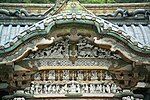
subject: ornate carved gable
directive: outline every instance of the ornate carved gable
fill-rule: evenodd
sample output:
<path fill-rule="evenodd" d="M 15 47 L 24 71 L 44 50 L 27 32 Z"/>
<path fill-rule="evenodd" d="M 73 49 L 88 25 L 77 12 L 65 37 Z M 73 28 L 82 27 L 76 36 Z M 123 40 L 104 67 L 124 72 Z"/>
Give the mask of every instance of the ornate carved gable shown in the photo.
<path fill-rule="evenodd" d="M 89 12 L 76 0 L 64 0 L 61 4 L 56 5 L 53 9 L 53 11 L 48 11 L 49 15 L 48 17 L 36 23 L 20 33 L 5 45 L 0 45 L 0 64 L 0 68 L 10 69 L 7 81 L 12 88 L 18 89 L 22 89 L 23 93 L 31 95 L 35 98 L 39 98 L 40 96 L 49 97 L 60 97 L 58 96 L 65 97 L 74 96 L 81 97 L 89 97 L 93 96 L 100 97 L 105 94 L 110 94 L 105 96 L 113 98 L 115 94 L 122 93 L 122 89 L 127 89 L 134 90 L 138 81 L 146 81 L 148 72 L 147 68 L 150 64 L 150 48 L 140 44 L 136 39 L 128 35 L 127 32 L 123 31 L 117 26 Z M 5 77 L 2 77 L 2 80 L 5 80 Z M 4 74 L 7 76 L 8 72 Z M 142 71 L 138 71 L 141 69 L 142 67 Z"/>
<path fill-rule="evenodd" d="M 74 43 L 74 41 L 72 44 L 72 40 L 68 39 L 70 38 L 67 38 L 60 40 L 52 44 L 48 47 L 34 52 L 28 55 L 24 60 L 30 60 L 28 61 L 34 60 L 32 64 L 33 64 L 32 66 L 42 67 L 47 66 L 99 66 L 104 67 L 105 65 L 106 69 L 113 65 L 113 61 L 117 63 L 118 62 L 113 60 L 122 60 L 121 56 L 116 53 L 106 49 L 104 49 L 96 45 L 92 42 L 84 38 L 81 38 L 78 42 Z M 111 61 L 108 61 L 109 60 Z M 123 64 L 123 61 L 122 62 Z"/>

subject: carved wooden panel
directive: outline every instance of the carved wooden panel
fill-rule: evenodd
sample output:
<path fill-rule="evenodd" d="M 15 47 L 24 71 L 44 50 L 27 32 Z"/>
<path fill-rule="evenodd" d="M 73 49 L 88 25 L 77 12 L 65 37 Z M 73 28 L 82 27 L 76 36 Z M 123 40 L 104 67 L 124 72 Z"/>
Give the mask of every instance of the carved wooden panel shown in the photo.
<path fill-rule="evenodd" d="M 72 93 L 77 94 L 98 94 L 111 94 L 118 93 L 122 91 L 123 90 L 119 87 L 111 80 L 112 78 L 111 74 L 107 71 L 103 70 L 48 70 L 44 71 L 38 71 L 38 72 L 34 74 L 34 80 L 31 82 L 30 87 L 26 87 L 25 89 L 25 93 L 28 94 L 38 95 L 43 94 L 47 95 L 50 94 L 57 94 L 55 95 L 61 94 L 59 95 L 63 94 L 63 95 Z M 43 75 L 45 80 L 42 80 L 42 76 Z M 101 72 L 101 75 L 99 76 L 99 72 Z M 101 80 L 98 80 L 98 76 L 100 79 Z M 55 76 L 59 76 L 59 78 L 57 77 Z M 42 74 L 47 74 L 45 75 Z M 101 76 L 102 78 L 100 78 Z"/>

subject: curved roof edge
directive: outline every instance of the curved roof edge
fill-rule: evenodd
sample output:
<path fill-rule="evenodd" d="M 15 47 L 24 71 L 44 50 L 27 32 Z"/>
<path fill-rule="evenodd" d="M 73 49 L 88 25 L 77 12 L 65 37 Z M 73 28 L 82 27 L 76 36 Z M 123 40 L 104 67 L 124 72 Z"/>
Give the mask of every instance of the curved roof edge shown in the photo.
<path fill-rule="evenodd" d="M 150 54 L 150 47 L 142 44 L 133 37 L 128 34 L 128 32 L 122 30 L 117 26 L 113 24 L 112 23 L 94 15 L 94 14 L 87 11 L 86 8 L 85 8 L 79 4 L 80 3 L 76 1 L 74 2 L 68 2 L 70 1 L 66 2 L 66 5 L 61 6 L 61 9 L 58 8 L 55 12 L 54 15 L 49 15 L 49 17 L 31 26 L 24 31 L 19 34 L 14 38 L 12 40 L 5 44 L 0 46 L 0 55 L 4 55 L 3 54 L 11 51 L 18 47 L 19 45 L 30 38 L 36 36 L 34 35 L 48 34 L 50 31 L 52 26 L 56 25 L 54 24 L 74 23 L 80 23 L 91 24 L 96 26 L 99 34 L 100 34 L 105 30 L 107 30 L 107 32 L 103 34 L 105 34 L 110 35 L 118 39 L 123 42 L 135 51 L 140 52 L 147 54 Z"/>
<path fill-rule="evenodd" d="M 74 22 L 78 21 L 79 23 L 83 21 L 81 20 L 87 20 L 92 21 L 98 25 L 97 28 L 100 33 L 101 24 L 103 24 L 104 29 L 112 29 L 112 31 L 117 31 L 112 34 L 111 32 L 112 35 L 118 38 L 122 38 L 122 40 L 124 40 L 128 42 L 129 45 L 130 43 L 131 48 L 135 46 L 136 46 L 135 52 L 136 51 L 142 52 L 144 53 L 148 53 L 150 50 L 150 46 L 142 44 L 135 38 L 129 34 L 128 33 L 127 31 L 123 30 L 117 26 L 101 18 L 96 16 L 92 13 L 90 12 L 85 8 L 76 0 L 72 2 L 69 1 L 71 0 L 66 0 L 62 2 L 62 3 L 55 6 L 58 9 L 53 9 L 53 11 L 52 11 L 54 15 L 51 15 L 50 11 L 49 13 L 50 13 L 49 17 L 33 25 L 17 35 L 16 37 L 12 38 L 12 40 L 2 45 L 1 43 L 0 48 L 2 53 L 3 49 L 13 48 L 12 47 L 13 45 L 23 37 L 27 34 L 28 34 L 33 31 L 40 30 L 44 30 L 45 28 L 45 24 L 52 24 L 49 22 L 53 21 L 56 22 L 60 20 L 65 21 L 66 19 L 69 20 L 75 19 Z M 2 26 L 0 27 L 1 29 L 2 27 Z M 6 49 L 5 51 L 7 51 Z M 58 14 L 55 14 L 56 13 Z M 138 48 L 140 49 L 137 49 Z"/>

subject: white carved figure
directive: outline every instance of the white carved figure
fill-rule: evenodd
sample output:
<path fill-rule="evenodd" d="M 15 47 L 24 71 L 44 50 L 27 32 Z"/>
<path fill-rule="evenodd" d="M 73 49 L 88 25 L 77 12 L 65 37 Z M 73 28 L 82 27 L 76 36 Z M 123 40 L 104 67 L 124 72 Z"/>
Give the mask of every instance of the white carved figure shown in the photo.
<path fill-rule="evenodd" d="M 65 84 L 63 88 L 66 94 L 67 93 L 70 91 L 67 84 Z"/>
<path fill-rule="evenodd" d="M 60 87 L 57 83 L 56 88 L 56 93 L 59 93 L 60 91 Z"/>
<path fill-rule="evenodd" d="M 67 85 L 63 86 L 62 87 L 60 90 L 60 94 L 64 94 L 65 93 L 65 89 Z"/>
<path fill-rule="evenodd" d="M 108 80 L 106 79 L 111 79 L 113 78 L 109 75 L 108 74 L 107 70 L 105 73 L 105 79 Z"/>
<path fill-rule="evenodd" d="M 117 92 L 117 88 L 116 84 L 112 84 L 111 89 L 112 93 L 116 93 Z"/>
<path fill-rule="evenodd" d="M 69 80 L 69 70 L 63 70 L 63 80 Z"/>
<path fill-rule="evenodd" d="M 94 43 L 99 44 L 101 43 L 101 40 L 98 40 L 97 37 L 92 38 L 94 39 Z"/>
<path fill-rule="evenodd" d="M 95 94 L 96 90 L 96 84 L 93 84 L 94 92 Z"/>
<path fill-rule="evenodd" d="M 51 78 L 51 80 L 55 80 L 55 70 L 51 70 L 50 72 L 49 70 L 48 77 L 49 81 Z"/>
<path fill-rule="evenodd" d="M 103 83 L 102 89 L 103 93 L 106 93 L 105 83 L 104 85 Z"/>
<path fill-rule="evenodd" d="M 72 93 L 76 93 L 76 85 L 73 83 L 72 82 L 70 89 L 71 94 Z"/>
<path fill-rule="evenodd" d="M 100 84 L 98 85 L 96 90 L 100 92 L 101 94 L 102 92 L 102 85 Z"/>
<path fill-rule="evenodd" d="M 36 44 L 38 45 L 45 44 L 49 44 L 53 43 L 53 42 L 55 38 L 53 37 L 51 37 L 51 40 L 50 40 L 44 38 L 38 43 Z"/>
<path fill-rule="evenodd" d="M 44 88 L 43 91 L 46 95 L 48 92 L 48 88 L 47 84 L 44 84 Z"/>
<path fill-rule="evenodd" d="M 111 93 L 111 90 L 109 82 L 106 86 L 106 89 L 107 93 Z"/>
<path fill-rule="evenodd" d="M 95 89 L 94 85 L 92 84 L 90 84 L 90 93 L 94 93 Z"/>
<path fill-rule="evenodd" d="M 97 72 L 96 71 L 92 71 L 91 74 L 91 79 L 97 79 Z"/>
<path fill-rule="evenodd" d="M 77 79 L 79 80 L 83 80 L 83 75 L 82 71 L 77 71 L 77 75 L 78 75 Z"/>
<path fill-rule="evenodd" d="M 42 84 L 41 86 L 40 84 L 38 90 L 40 95 L 41 93 L 42 95 L 43 91 Z"/>
<path fill-rule="evenodd" d="M 56 85 L 53 85 L 52 88 L 52 93 L 56 93 Z"/>
<path fill-rule="evenodd" d="M 34 94 L 39 94 L 39 84 L 37 84 L 36 83 L 35 88 Z"/>
<path fill-rule="evenodd" d="M 82 84 L 80 84 L 80 93 L 84 93 L 84 85 Z"/>
<path fill-rule="evenodd" d="M 30 88 L 30 93 L 33 94 L 34 94 L 35 88 L 36 87 L 32 84 Z"/>
<path fill-rule="evenodd" d="M 80 85 L 78 83 L 77 86 L 76 92 L 79 93 L 80 93 L 81 89 L 80 91 Z"/>
<path fill-rule="evenodd" d="M 85 89 L 84 87 L 85 93 L 87 93 L 89 92 L 89 89 L 88 84 L 85 84 Z"/>
<path fill-rule="evenodd" d="M 50 84 L 48 87 L 48 93 L 51 93 L 52 89 L 52 85 Z"/>

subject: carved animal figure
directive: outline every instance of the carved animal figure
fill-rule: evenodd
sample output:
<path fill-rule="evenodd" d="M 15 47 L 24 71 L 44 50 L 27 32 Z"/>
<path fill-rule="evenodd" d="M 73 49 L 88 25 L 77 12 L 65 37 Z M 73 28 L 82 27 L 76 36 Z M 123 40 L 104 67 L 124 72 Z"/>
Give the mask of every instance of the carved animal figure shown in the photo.
<path fill-rule="evenodd" d="M 123 17 L 127 16 L 128 12 L 127 10 L 123 9 L 119 9 L 121 8 L 117 9 L 115 13 L 106 15 L 108 17 L 117 17 L 120 13 L 121 17 Z"/>
<path fill-rule="evenodd" d="M 135 10 L 133 13 L 132 11 L 133 15 L 133 16 L 137 17 L 135 16 L 141 14 L 144 15 L 144 17 L 146 17 L 150 16 L 150 10 L 142 9 L 139 9 Z"/>
<path fill-rule="evenodd" d="M 122 16 L 120 17 L 137 17 L 137 15 L 144 15 L 144 17 L 148 17 L 150 14 L 150 10 L 144 9 L 136 9 L 135 11 L 129 12 L 128 10 L 122 9 L 117 9 L 115 13 L 106 15 L 108 17 L 116 17 L 120 15 Z"/>
<path fill-rule="evenodd" d="M 23 16 L 28 17 L 34 17 L 43 16 L 45 15 L 39 14 L 29 13 L 27 10 L 23 9 L 19 9 L 12 11 L 4 9 L 0 9 L 0 15 L 3 15 L 13 17 L 25 17 Z"/>
<path fill-rule="evenodd" d="M 14 16 L 18 17 L 20 12 L 18 11 L 20 10 L 11 11 L 4 9 L 0 9 L 0 14 L 3 15 L 10 16 Z"/>

